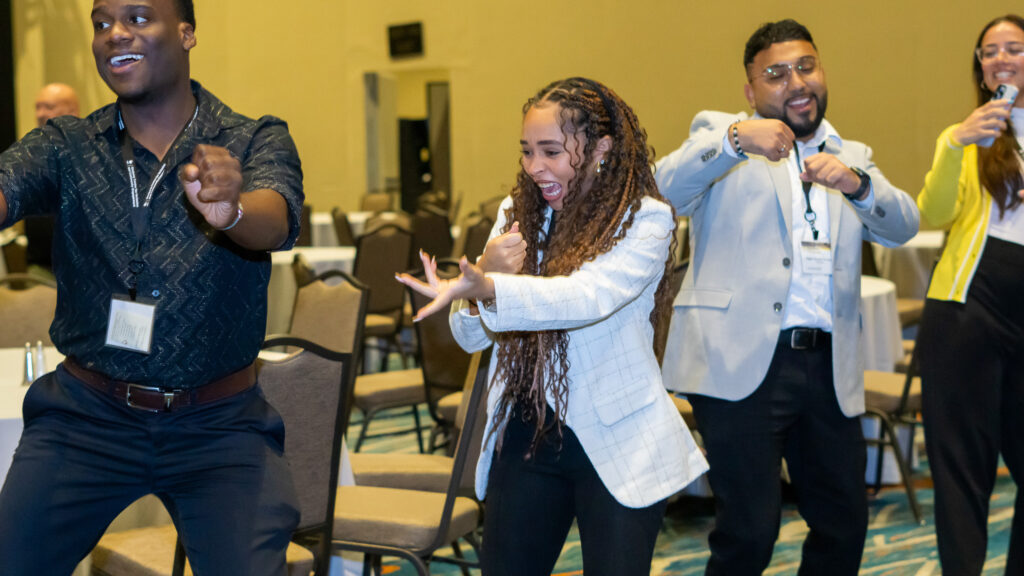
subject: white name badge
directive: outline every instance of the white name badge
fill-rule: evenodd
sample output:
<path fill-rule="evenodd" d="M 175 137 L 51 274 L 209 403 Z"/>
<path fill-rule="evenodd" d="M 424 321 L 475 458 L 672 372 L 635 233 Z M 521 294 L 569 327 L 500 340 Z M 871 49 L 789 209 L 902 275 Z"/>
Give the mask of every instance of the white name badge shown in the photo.
<path fill-rule="evenodd" d="M 801 253 L 802 273 L 810 275 L 831 275 L 833 270 L 832 257 L 832 250 L 829 242 L 820 242 L 805 240 L 801 242 Z"/>
<path fill-rule="evenodd" d="M 111 304 L 106 341 L 107 346 L 148 354 L 150 350 L 155 316 L 155 305 L 129 301 L 115 297 L 111 299 Z"/>

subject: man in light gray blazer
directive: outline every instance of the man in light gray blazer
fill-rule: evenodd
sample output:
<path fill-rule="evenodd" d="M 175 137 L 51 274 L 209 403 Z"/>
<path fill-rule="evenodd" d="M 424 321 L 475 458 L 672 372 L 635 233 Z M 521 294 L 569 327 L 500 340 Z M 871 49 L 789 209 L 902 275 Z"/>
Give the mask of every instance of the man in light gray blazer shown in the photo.
<path fill-rule="evenodd" d="M 809 525 L 800 574 L 857 574 L 868 524 L 864 480 L 865 446 L 857 416 L 864 411 L 860 303 L 861 243 L 865 239 L 889 246 L 901 244 L 916 234 L 920 218 L 913 200 L 886 180 L 863 143 L 843 140 L 824 118 L 828 97 L 824 69 L 809 31 L 791 19 L 763 25 L 748 39 L 744 59 L 748 81 L 744 92 L 756 115 L 699 112 L 684 145 L 657 163 L 656 178 L 661 191 L 681 213 L 691 217 L 692 259 L 675 304 L 663 370 L 665 386 L 688 395 L 707 450 L 711 487 L 716 497 L 716 525 L 709 538 L 711 553 L 706 574 L 760 574 L 770 561 L 780 522 L 780 469 L 783 456 L 798 495 L 800 512 Z"/>

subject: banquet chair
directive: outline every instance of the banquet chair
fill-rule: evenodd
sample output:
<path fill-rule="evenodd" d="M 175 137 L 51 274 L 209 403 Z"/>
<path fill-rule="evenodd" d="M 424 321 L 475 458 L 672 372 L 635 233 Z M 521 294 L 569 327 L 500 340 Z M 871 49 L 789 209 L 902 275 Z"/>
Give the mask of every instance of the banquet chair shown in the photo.
<path fill-rule="evenodd" d="M 471 490 L 485 422 L 484 414 L 490 349 L 473 354 L 463 390 L 464 401 L 459 413 L 461 433 L 453 457 L 446 489 L 443 493 L 359 485 L 339 487 L 335 517 L 333 552 L 354 551 L 365 553 L 364 575 L 374 571 L 381 575 L 381 556 L 396 556 L 408 561 L 420 576 L 430 575 L 429 562 L 452 563 L 461 566 L 464 574 L 468 574 L 467 567 L 475 564 L 463 558 L 457 540 L 463 537 L 480 554 L 476 534 L 482 517 L 480 506 L 474 499 L 459 495 Z M 451 542 L 456 558 L 440 558 L 434 553 L 447 543 Z"/>
<path fill-rule="evenodd" d="M 50 326 L 54 318 L 57 298 L 57 290 L 53 282 L 25 274 L 9 274 L 0 279 L 0 325 L 5 327 L 0 333 L 0 348 L 22 347 L 26 342 L 33 344 L 40 342 L 48 346 L 52 345 L 49 333 Z"/>
<path fill-rule="evenodd" d="M 292 319 L 288 334 L 305 339 L 332 350 L 351 354 L 358 360 L 362 355 L 362 335 L 369 296 L 369 289 L 355 278 L 344 271 L 329 270 L 313 277 L 308 283 L 297 288 L 292 314 Z"/>
<path fill-rule="evenodd" d="M 286 429 L 285 452 L 293 477 L 300 513 L 299 526 L 293 533 L 287 556 L 289 576 L 328 576 L 333 532 L 342 436 L 348 421 L 351 374 L 354 360 L 351 354 L 333 351 L 304 339 L 284 335 L 267 337 L 263 348 L 286 347 L 295 350 L 280 360 L 260 360 L 258 364 L 258 383 L 269 404 L 280 413 Z M 104 576 L 154 576 L 190 574 L 173 524 L 113 533 L 104 536 L 92 553 L 93 573 Z"/>
<path fill-rule="evenodd" d="M 426 206 L 418 209 L 412 218 L 413 244 L 414 251 L 422 250 L 439 258 L 452 256 L 453 242 L 451 231 L 451 227 L 447 212 L 434 206 Z M 416 267 L 419 263 L 413 263 L 412 267 Z"/>
<path fill-rule="evenodd" d="M 355 404 L 365 416 L 355 444 L 355 452 L 360 451 L 365 438 L 415 432 L 421 452 L 433 452 L 437 447 L 434 439 L 450 436 L 470 356 L 455 341 L 448 323 L 448 307 L 415 324 L 420 368 L 361 375 L 356 381 Z M 402 429 L 380 434 L 368 435 L 368 426 L 381 410 L 412 407 L 415 426 L 411 429 Z M 427 403 L 429 416 L 434 421 L 425 450 L 421 435 L 422 427 L 417 406 Z M 441 278 L 457 276 L 458 272 L 458 261 L 442 258 L 438 263 L 438 274 Z M 431 299 L 409 289 L 410 298 L 415 312 L 427 305 Z M 411 274 L 421 279 L 426 278 L 421 269 Z"/>
<path fill-rule="evenodd" d="M 877 438 L 866 438 L 865 443 L 877 447 L 878 456 L 876 462 L 873 490 L 876 494 L 881 487 L 884 448 L 890 447 L 896 461 L 912 513 L 919 524 L 924 525 L 924 518 L 913 486 L 910 468 L 907 459 L 912 452 L 916 426 L 918 422 L 917 417 L 921 410 L 921 383 L 918 373 L 919 360 L 915 351 L 911 356 L 909 368 L 905 374 L 867 370 L 864 374 L 866 412 L 864 417 L 873 417 L 879 421 L 879 434 Z M 900 440 L 896 430 L 897 423 L 909 426 L 909 447 L 900 446 Z"/>
<path fill-rule="evenodd" d="M 402 356 L 403 367 L 407 367 L 407 357 L 399 339 L 405 302 L 405 292 L 403 286 L 395 280 L 395 274 L 406 270 L 412 250 L 412 234 L 410 230 L 393 224 L 385 224 L 360 236 L 357 240 L 357 248 L 353 275 L 370 288 L 370 292 L 364 336 L 383 339 L 386 344 L 381 360 L 381 371 L 386 368 L 388 351 L 395 350 Z"/>
<path fill-rule="evenodd" d="M 5 266 L 7 274 L 19 274 L 28 272 L 27 247 L 23 238 L 14 237 L 9 241 L 0 246 L 0 252 L 5 262 Z"/>
<path fill-rule="evenodd" d="M 470 262 L 474 262 L 483 252 L 495 222 L 493 218 L 478 214 L 471 214 L 464 219 L 460 225 L 461 233 L 455 240 L 452 252 L 452 257 L 459 258 L 464 255 L 468 258 Z"/>
<path fill-rule="evenodd" d="M 385 192 L 371 192 L 362 196 L 360 206 L 361 211 L 378 213 L 379 212 L 385 212 L 394 210 L 395 206 L 395 195 Z"/>
<path fill-rule="evenodd" d="M 291 269 L 295 282 L 296 288 L 299 289 L 314 281 L 316 277 L 316 273 L 312 266 L 311 267 L 301 253 L 296 253 L 292 260 Z"/>
<path fill-rule="evenodd" d="M 498 212 L 502 203 L 506 197 L 505 193 L 486 199 L 480 203 L 480 214 L 485 217 L 489 218 L 493 221 L 498 221 Z"/>
<path fill-rule="evenodd" d="M 346 213 L 338 207 L 334 207 L 331 212 L 333 224 L 339 246 L 355 246 L 356 242 L 354 234 Z"/>

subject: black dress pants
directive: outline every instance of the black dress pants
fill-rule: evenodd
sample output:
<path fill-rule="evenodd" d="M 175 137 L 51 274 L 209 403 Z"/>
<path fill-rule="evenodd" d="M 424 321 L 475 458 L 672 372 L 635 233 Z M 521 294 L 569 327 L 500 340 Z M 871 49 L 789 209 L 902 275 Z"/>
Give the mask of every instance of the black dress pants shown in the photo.
<path fill-rule="evenodd" d="M 561 442 L 553 430 L 543 438 L 534 455 L 527 459 L 534 429 L 533 423 L 524 423 L 520 411 L 515 409 L 505 430 L 502 449 L 495 456 L 489 475 L 484 532 L 481 555 L 483 576 L 549 576 L 558 558 L 575 516 L 579 529 L 584 571 L 587 576 L 645 576 L 649 574 L 655 543 L 667 502 L 663 500 L 645 508 L 629 508 L 619 503 L 606 489 L 575 435 L 568 427 L 563 427 Z M 547 422 L 554 422 L 554 416 L 549 408 Z"/>
<path fill-rule="evenodd" d="M 264 400 L 257 387 L 224 400 L 168 413 L 141 412 L 91 389 L 61 368 L 37 380 L 26 394 L 23 409 L 25 427 L 0 496 L 0 572 L 5 576 L 67 576 L 89 552 L 118 513 L 138 498 L 153 492 L 163 501 L 179 531 L 196 576 L 284 575 L 284 551 L 299 517 L 291 475 L 283 455 L 284 429 L 280 416 Z"/>
<path fill-rule="evenodd" d="M 859 569 L 867 527 L 865 476 L 866 451 L 859 418 L 845 416 L 841 411 L 834 391 L 830 339 L 815 349 L 795 350 L 790 347 L 789 331 L 782 332 L 772 362 L 764 381 L 753 394 L 737 402 L 696 395 L 689 396 L 710 464 L 709 479 L 716 503 L 716 524 L 709 537 L 711 555 L 705 574 L 733 576 L 760 575 L 770 562 L 780 524 L 781 502 L 781 461 L 784 456 L 798 499 L 798 509 L 810 529 L 803 546 L 799 575 L 854 576 Z"/>
<path fill-rule="evenodd" d="M 934 488 L 937 543 L 944 576 L 975 576 L 981 574 L 986 555 L 989 502 L 994 487 L 1000 453 L 1018 487 L 1024 472 L 1024 285 L 1024 246 L 989 237 L 964 303 L 927 299 L 917 344 L 921 370 L 924 429 Z M 1017 576 L 1024 574 L 1024 493 L 1017 491 L 1005 574 Z"/>

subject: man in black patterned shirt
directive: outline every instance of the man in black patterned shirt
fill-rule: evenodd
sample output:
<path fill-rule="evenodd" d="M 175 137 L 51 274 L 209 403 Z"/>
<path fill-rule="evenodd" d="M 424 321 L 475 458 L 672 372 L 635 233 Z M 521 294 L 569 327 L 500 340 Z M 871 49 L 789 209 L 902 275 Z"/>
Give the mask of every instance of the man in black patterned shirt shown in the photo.
<path fill-rule="evenodd" d="M 303 198 L 299 158 L 284 122 L 268 116 L 255 121 L 235 113 L 190 78 L 189 52 L 196 42 L 192 0 L 95 0 L 93 50 L 99 73 L 119 99 L 85 118 L 62 117 L 32 132 L 0 156 L 0 228 L 33 213 L 57 212 L 53 266 L 60 294 L 50 337 L 67 359 L 56 372 L 40 377 L 25 396 L 25 428 L 0 497 L 0 566 L 4 575 L 69 574 L 125 505 L 150 492 L 161 497 L 176 524 L 197 575 L 280 574 L 284 572 L 284 550 L 298 518 L 294 492 L 283 454 L 283 423 L 258 390 L 252 365 L 265 332 L 269 250 L 290 248 L 296 237 Z"/>

